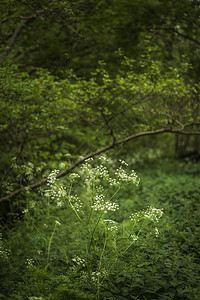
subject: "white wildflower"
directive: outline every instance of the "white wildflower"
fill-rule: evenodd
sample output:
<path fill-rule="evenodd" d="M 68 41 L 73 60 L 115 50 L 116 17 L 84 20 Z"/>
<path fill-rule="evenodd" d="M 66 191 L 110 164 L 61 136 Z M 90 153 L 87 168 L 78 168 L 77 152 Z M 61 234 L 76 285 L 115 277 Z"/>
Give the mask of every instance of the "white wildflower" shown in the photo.
<path fill-rule="evenodd" d="M 62 207 L 63 206 L 63 202 L 62 201 L 58 201 L 57 204 L 58 207 Z"/>
<path fill-rule="evenodd" d="M 57 225 L 61 225 L 61 223 L 59 221 L 55 220 L 55 224 Z"/>
<path fill-rule="evenodd" d="M 50 186 L 54 184 L 56 180 L 56 176 L 58 175 L 59 171 L 60 170 L 53 170 L 49 175 L 47 181 L 47 185 Z"/>
<path fill-rule="evenodd" d="M 93 161 L 93 160 L 92 156 L 91 158 L 86 159 L 85 162 Z"/>
<path fill-rule="evenodd" d="M 100 178 L 105 180 L 109 180 L 109 173 L 106 167 L 101 164 L 99 166 L 92 168 L 92 166 L 90 164 L 86 163 L 82 165 L 81 169 L 82 173 L 86 175 L 85 183 L 87 184 L 91 184 L 91 183 L 96 181 Z"/>
<path fill-rule="evenodd" d="M 62 206 L 61 199 L 67 195 L 66 188 L 62 186 L 59 187 L 55 185 L 53 185 L 49 188 L 51 189 L 47 189 L 44 194 L 45 197 L 49 197 L 53 200 L 57 200 L 57 206 Z"/>
<path fill-rule="evenodd" d="M 162 217 L 163 213 L 162 209 L 157 209 L 150 206 L 146 211 L 144 215 L 145 218 L 151 220 L 151 221 L 155 221 L 158 222 L 161 217 Z"/>
<path fill-rule="evenodd" d="M 114 178 L 109 178 L 109 182 L 110 186 L 118 185 L 119 184 L 117 180 Z"/>
<path fill-rule="evenodd" d="M 117 178 L 119 183 L 122 182 L 131 182 L 137 185 L 139 184 L 140 180 L 136 174 L 134 170 L 132 170 L 130 174 L 126 173 L 126 172 L 121 165 L 116 171 L 115 174 Z"/>
<path fill-rule="evenodd" d="M 143 212 L 136 212 L 138 213 L 131 214 L 130 218 L 131 220 L 132 221 L 136 221 L 134 222 L 139 221 L 140 221 L 142 217 Z"/>
<path fill-rule="evenodd" d="M 76 173 L 71 173 L 69 176 L 70 181 L 74 181 L 75 179 L 80 178 L 80 175 Z"/>
<path fill-rule="evenodd" d="M 105 156 L 100 156 L 99 159 L 106 162 L 110 162 L 109 161 Z"/>
<path fill-rule="evenodd" d="M 134 234 L 133 234 L 130 236 L 133 241 L 137 241 L 138 240 L 138 236 L 137 236 Z"/>
<path fill-rule="evenodd" d="M 95 200 L 92 206 L 91 207 L 96 211 L 101 211 L 105 213 L 107 213 L 109 211 L 115 211 L 119 209 L 119 205 L 113 202 L 107 201 L 105 200 L 105 196 L 102 194 L 95 196 Z"/>
<path fill-rule="evenodd" d="M 159 233 L 158 229 L 159 228 L 155 227 L 155 234 L 157 238 L 159 234 Z"/>
<path fill-rule="evenodd" d="M 124 165 L 128 166 L 128 163 L 121 159 L 119 159 L 119 162 Z"/>
<path fill-rule="evenodd" d="M 108 219 L 103 219 L 105 220 L 103 221 L 107 223 L 107 227 L 108 231 L 117 231 L 118 229 L 118 228 L 115 221 Z"/>
<path fill-rule="evenodd" d="M 34 263 L 34 260 L 31 258 L 30 258 L 26 260 L 27 268 L 32 268 Z"/>
<path fill-rule="evenodd" d="M 75 264 L 80 265 L 84 267 L 85 267 L 85 260 L 77 256 L 73 258 L 72 259 L 72 260 Z"/>
<path fill-rule="evenodd" d="M 150 221 L 153 221 L 158 222 L 161 217 L 162 217 L 163 213 L 162 209 L 157 209 L 150 206 L 146 211 L 142 211 L 135 213 L 130 216 L 130 219 L 133 221 L 140 221 L 142 219 L 146 219 Z"/>
<path fill-rule="evenodd" d="M 73 209 L 77 211 L 79 211 L 83 204 L 77 195 L 71 195 L 67 197 L 69 198 L 68 199 L 71 204 Z"/>
<path fill-rule="evenodd" d="M 67 193 L 66 192 L 65 187 L 62 186 L 58 188 L 57 193 L 57 198 L 65 197 Z"/>

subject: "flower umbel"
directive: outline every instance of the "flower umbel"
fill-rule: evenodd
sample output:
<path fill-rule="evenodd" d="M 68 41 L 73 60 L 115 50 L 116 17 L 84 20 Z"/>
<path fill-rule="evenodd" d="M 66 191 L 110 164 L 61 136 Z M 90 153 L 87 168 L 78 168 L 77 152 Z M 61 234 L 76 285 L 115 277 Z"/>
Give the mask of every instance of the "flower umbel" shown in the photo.
<path fill-rule="evenodd" d="M 95 196 L 95 200 L 92 206 L 90 207 L 92 208 L 96 211 L 101 211 L 105 213 L 107 213 L 109 211 L 115 211 L 119 209 L 119 205 L 113 202 L 107 201 L 105 200 L 105 196 L 102 194 Z"/>
<path fill-rule="evenodd" d="M 146 211 L 142 211 L 135 213 L 130 216 L 130 219 L 133 221 L 138 221 L 142 219 L 147 219 L 145 220 L 151 221 L 158 222 L 160 218 L 161 218 L 163 214 L 163 210 L 162 209 L 158 209 L 150 206 L 151 207 L 148 207 Z"/>

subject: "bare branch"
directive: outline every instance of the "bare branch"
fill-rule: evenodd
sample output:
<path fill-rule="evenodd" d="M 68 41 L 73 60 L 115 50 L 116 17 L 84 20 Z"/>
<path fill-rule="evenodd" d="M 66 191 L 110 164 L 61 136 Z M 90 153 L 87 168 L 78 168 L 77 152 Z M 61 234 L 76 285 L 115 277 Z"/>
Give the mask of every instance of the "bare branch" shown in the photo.
<path fill-rule="evenodd" d="M 1 58 L 4 58 L 9 52 L 17 39 L 21 32 L 24 26 L 27 22 L 29 20 L 21 20 L 19 25 L 14 32 L 10 40 L 10 41 L 6 47 L 3 53 L 2 54 Z"/>
<path fill-rule="evenodd" d="M 12 48 L 17 39 L 21 33 L 25 25 L 30 21 L 38 17 L 44 10 L 39 10 L 32 15 L 26 16 L 21 16 L 20 18 L 21 20 L 18 26 L 15 30 L 8 44 L 3 52 L 1 56 L 1 59 L 8 55 L 8 54 Z"/>
<path fill-rule="evenodd" d="M 184 125 L 177 119 L 176 119 L 172 113 L 173 112 L 169 112 L 165 111 L 166 112 L 162 113 L 163 115 L 167 116 L 168 120 L 170 123 L 174 123 L 174 122 L 178 124 L 181 128 L 181 130 L 184 130 L 185 125 Z"/>
<path fill-rule="evenodd" d="M 83 163 L 86 159 L 94 157 L 111 149 L 121 144 L 123 144 L 140 137 L 150 135 L 155 135 L 165 133 L 174 133 L 186 135 L 200 135 L 200 131 L 195 132 L 187 131 L 180 129 L 163 128 L 161 129 L 137 133 L 120 140 L 116 141 L 113 143 L 96 151 L 91 153 L 80 159 L 73 164 L 69 168 L 64 171 L 59 173 L 55 178 L 59 178 L 63 177 L 68 174 L 76 167 Z M 13 197 L 23 192 L 37 188 L 42 185 L 46 183 L 49 177 L 45 177 L 39 181 L 28 186 L 23 187 L 18 189 L 14 191 L 10 194 L 1 198 L 0 197 L 0 202 L 4 201 L 9 200 Z M 188 122 L 187 126 L 189 126 Z M 191 125 L 193 125 L 193 123 L 190 124 Z"/>
<path fill-rule="evenodd" d="M 198 45 L 200 45 L 200 41 L 197 40 L 185 34 L 181 33 L 177 30 L 171 27 L 170 29 L 169 27 L 170 30 L 180 36 L 182 36 L 182 37 L 195 43 Z"/>

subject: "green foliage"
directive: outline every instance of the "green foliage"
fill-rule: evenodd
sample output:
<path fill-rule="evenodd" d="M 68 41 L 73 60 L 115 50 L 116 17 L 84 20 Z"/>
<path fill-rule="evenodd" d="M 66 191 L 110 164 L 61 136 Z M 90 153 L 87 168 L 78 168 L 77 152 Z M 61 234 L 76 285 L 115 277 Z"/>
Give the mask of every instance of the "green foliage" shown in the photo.
<path fill-rule="evenodd" d="M 22 189 L 24 193 L 18 193 L 8 202 L 0 202 L 0 215 L 3 235 L 0 240 L 0 298 L 5 299 L 161 299 L 199 299 L 199 236 L 198 213 L 199 188 L 197 180 L 199 165 L 166 161 L 174 156 L 193 162 L 199 158 L 199 72 L 199 2 L 195 0 L 168 1 L 120 0 L 32 1 L 2 0 L 0 4 L 1 23 L 0 44 L 1 60 L 0 67 L 0 193 L 2 198 Z M 109 160 L 105 159 L 106 167 L 95 167 L 92 161 L 86 163 L 82 169 L 64 179 L 56 180 L 57 168 L 62 172 L 87 155 L 100 149 L 111 149 Z M 48 176 L 47 186 L 34 191 L 26 188 L 33 184 Z M 138 187 L 127 183 L 135 183 L 139 180 L 131 168 L 138 168 L 142 182 Z M 119 156 L 129 160 L 128 174 L 124 169 L 124 162 L 117 163 Z M 117 141 L 124 140 L 135 140 L 125 145 Z M 154 208 L 163 208 L 164 217 L 156 224 L 163 211 Z"/>
<path fill-rule="evenodd" d="M 67 68 L 73 68 L 77 74 L 87 76 L 96 69 L 98 60 L 105 60 L 114 74 L 118 66 L 119 60 L 115 57 L 114 52 L 121 47 L 129 57 L 138 60 L 145 46 L 145 36 L 150 35 L 153 43 L 158 46 L 154 57 L 158 57 L 164 66 L 173 65 L 178 66 L 183 53 L 189 56 L 195 70 L 194 77 L 198 78 L 199 71 L 199 54 L 198 50 L 199 36 L 199 4 L 197 0 L 180 0 L 175 3 L 171 1 L 143 0 L 138 1 L 114 0 L 88 1 L 84 0 L 72 1 L 40 1 L 36 0 L 27 2 L 2 0 L 0 5 L 1 17 L 1 53 L 8 47 L 10 39 L 24 17 L 25 23 L 14 44 L 8 52 L 9 58 L 22 65 L 26 70 L 31 71 L 36 67 L 41 67 L 59 75 Z"/>

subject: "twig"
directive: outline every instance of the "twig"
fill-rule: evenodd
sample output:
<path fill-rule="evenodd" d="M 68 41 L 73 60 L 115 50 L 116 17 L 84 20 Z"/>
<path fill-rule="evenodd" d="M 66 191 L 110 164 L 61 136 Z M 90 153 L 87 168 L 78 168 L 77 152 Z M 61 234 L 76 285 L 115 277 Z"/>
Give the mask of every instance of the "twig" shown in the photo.
<path fill-rule="evenodd" d="M 197 40 L 185 34 L 181 33 L 177 30 L 173 29 L 175 28 L 171 28 L 169 29 L 178 35 L 182 36 L 182 37 L 191 41 L 197 44 L 198 45 L 200 45 L 200 41 Z"/>
<path fill-rule="evenodd" d="M 103 113 L 103 108 L 101 111 L 101 114 L 104 120 L 106 125 L 109 130 L 113 140 L 113 145 L 115 143 L 116 139 L 113 129 L 110 124 L 109 122 L 109 118 L 108 120 L 104 112 Z"/>

